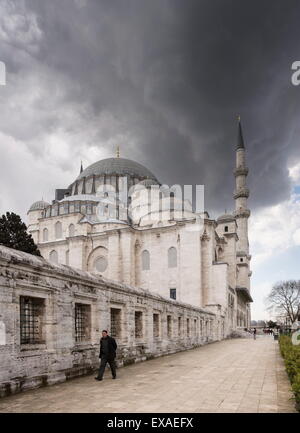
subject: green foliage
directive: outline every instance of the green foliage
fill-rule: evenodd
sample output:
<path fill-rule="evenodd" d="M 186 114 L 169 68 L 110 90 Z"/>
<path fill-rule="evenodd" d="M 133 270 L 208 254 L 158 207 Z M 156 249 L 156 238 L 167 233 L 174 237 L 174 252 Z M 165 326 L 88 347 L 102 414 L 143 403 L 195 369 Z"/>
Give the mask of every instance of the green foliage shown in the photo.
<path fill-rule="evenodd" d="M 40 252 L 37 247 L 31 235 L 27 233 L 27 229 L 26 225 L 22 221 L 19 215 L 13 213 L 7 212 L 6 215 L 2 215 L 0 218 L 0 245 L 4 245 L 4 246 L 18 250 L 29 253 L 34 255 L 41 256 Z"/>
<path fill-rule="evenodd" d="M 295 395 L 296 402 L 298 409 L 300 406 L 300 345 L 297 346 L 292 344 L 291 338 L 288 336 L 280 336 L 279 340 L 280 350 L 284 360 L 287 372 L 292 385 L 292 389 Z"/>
<path fill-rule="evenodd" d="M 277 326 L 277 322 L 275 322 L 271 320 L 267 322 L 267 326 L 270 328 L 275 328 Z"/>

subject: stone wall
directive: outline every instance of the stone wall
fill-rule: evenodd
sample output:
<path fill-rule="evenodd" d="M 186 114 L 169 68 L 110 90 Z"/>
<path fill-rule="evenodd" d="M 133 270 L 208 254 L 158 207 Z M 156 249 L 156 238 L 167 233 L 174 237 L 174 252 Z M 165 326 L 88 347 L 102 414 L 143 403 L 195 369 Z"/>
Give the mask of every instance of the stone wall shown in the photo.
<path fill-rule="evenodd" d="M 62 265 L 55 265 L 41 258 L 0 246 L 0 396 L 12 394 L 23 390 L 64 381 L 70 378 L 92 372 L 98 365 L 99 342 L 102 328 L 117 333 L 116 338 L 118 345 L 117 364 L 121 366 L 188 349 L 222 338 L 223 317 L 206 310 L 171 300 L 144 290 L 111 281 L 90 273 Z M 39 306 L 35 318 L 35 342 L 25 340 L 30 329 L 28 315 L 29 301 Z M 82 307 L 85 312 L 84 337 L 80 339 L 78 324 L 78 312 Z M 112 313 L 116 319 L 112 324 Z"/>

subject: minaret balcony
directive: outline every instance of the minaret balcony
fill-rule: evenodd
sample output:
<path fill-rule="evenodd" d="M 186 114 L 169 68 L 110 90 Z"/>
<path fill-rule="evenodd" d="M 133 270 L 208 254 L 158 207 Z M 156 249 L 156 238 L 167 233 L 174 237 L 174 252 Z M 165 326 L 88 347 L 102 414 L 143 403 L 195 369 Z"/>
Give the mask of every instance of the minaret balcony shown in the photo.
<path fill-rule="evenodd" d="M 239 197 L 248 198 L 250 193 L 248 188 L 241 188 L 237 190 L 234 195 L 234 199 L 241 198 Z"/>
<path fill-rule="evenodd" d="M 240 208 L 238 209 L 234 212 L 234 216 L 237 218 L 249 218 L 251 213 L 249 209 L 244 208 Z"/>
<path fill-rule="evenodd" d="M 250 170 L 246 167 L 240 166 L 241 167 L 237 167 L 234 171 L 234 176 L 237 177 L 242 175 L 247 176 L 249 171 Z"/>

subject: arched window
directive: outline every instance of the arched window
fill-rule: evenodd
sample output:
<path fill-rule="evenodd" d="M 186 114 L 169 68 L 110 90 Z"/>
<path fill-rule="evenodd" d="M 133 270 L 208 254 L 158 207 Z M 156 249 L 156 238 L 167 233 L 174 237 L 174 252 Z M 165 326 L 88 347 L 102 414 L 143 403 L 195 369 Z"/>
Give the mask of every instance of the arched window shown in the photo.
<path fill-rule="evenodd" d="M 177 267 L 177 249 L 174 247 L 170 247 L 168 251 L 168 267 L 170 268 Z"/>
<path fill-rule="evenodd" d="M 52 262 L 50 263 L 58 264 L 58 255 L 57 251 L 53 250 L 50 252 L 49 259 Z"/>
<path fill-rule="evenodd" d="M 71 237 L 75 236 L 75 228 L 74 224 L 70 224 L 69 227 L 69 237 Z"/>
<path fill-rule="evenodd" d="M 144 250 L 143 252 L 142 250 L 142 270 L 150 270 L 150 254 L 148 250 Z"/>
<path fill-rule="evenodd" d="M 106 271 L 108 265 L 107 260 L 104 256 L 97 257 L 94 263 L 94 267 L 97 272 L 105 272 L 105 269 Z"/>
<path fill-rule="evenodd" d="M 62 237 L 62 226 L 61 222 L 57 221 L 59 222 L 56 222 L 55 227 L 55 238 L 57 239 L 61 239 Z"/>
<path fill-rule="evenodd" d="M 48 229 L 46 228 L 44 228 L 43 233 L 43 241 L 46 242 L 48 241 Z"/>
<path fill-rule="evenodd" d="M 69 250 L 67 250 L 66 253 L 66 265 L 69 265 Z"/>

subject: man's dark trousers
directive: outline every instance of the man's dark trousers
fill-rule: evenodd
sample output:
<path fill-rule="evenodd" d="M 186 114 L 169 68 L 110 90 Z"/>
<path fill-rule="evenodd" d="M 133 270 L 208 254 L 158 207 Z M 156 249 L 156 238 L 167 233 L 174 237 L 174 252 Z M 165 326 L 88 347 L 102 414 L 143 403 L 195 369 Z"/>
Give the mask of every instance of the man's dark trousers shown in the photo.
<path fill-rule="evenodd" d="M 102 380 L 103 376 L 107 362 L 109 363 L 111 370 L 113 378 L 117 377 L 116 376 L 116 367 L 115 360 L 109 357 L 106 357 L 102 356 L 101 361 L 100 367 L 99 369 L 98 378 Z"/>

